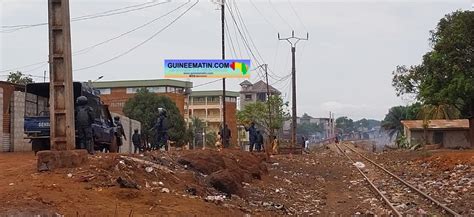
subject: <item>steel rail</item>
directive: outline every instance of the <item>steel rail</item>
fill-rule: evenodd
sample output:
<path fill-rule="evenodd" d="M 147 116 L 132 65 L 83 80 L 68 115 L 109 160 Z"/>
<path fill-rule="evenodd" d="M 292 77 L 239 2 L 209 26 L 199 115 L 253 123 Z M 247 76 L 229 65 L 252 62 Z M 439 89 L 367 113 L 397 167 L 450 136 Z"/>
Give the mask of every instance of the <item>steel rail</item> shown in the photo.
<path fill-rule="evenodd" d="M 402 217 L 402 215 L 394 206 L 388 199 L 373 183 L 364 173 L 361 169 L 356 166 L 355 166 L 356 168 L 359 172 L 365 179 L 374 190 L 381 196 L 384 201 L 392 210 L 398 217 Z M 338 146 L 340 145 L 335 144 L 339 151 L 353 163 L 356 163 Z"/>
<path fill-rule="evenodd" d="M 461 215 L 451 209 L 437 200 L 428 195 L 399 177 L 378 164 L 365 156 L 354 149 L 344 144 L 345 148 L 346 147 L 374 165 L 381 169 L 390 175 L 410 188 L 426 198 L 454 216 L 456 217 L 460 217 Z"/>

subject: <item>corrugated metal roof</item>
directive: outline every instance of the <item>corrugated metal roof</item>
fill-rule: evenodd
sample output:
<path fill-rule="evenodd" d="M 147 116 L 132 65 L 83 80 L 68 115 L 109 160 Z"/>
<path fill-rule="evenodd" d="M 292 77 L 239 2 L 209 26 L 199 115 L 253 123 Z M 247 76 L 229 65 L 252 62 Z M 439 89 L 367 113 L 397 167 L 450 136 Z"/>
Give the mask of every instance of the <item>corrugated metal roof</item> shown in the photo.
<path fill-rule="evenodd" d="M 191 94 L 192 97 L 197 97 L 214 96 L 222 96 L 222 90 L 210 90 L 206 91 L 192 91 Z M 237 92 L 233 91 L 226 91 L 226 96 L 233 97 L 238 97 L 241 95 Z"/>
<path fill-rule="evenodd" d="M 469 129 L 469 120 L 467 119 L 457 119 L 453 120 L 429 120 L 427 129 Z M 423 120 L 404 120 L 400 122 L 407 128 L 410 129 L 424 129 L 423 124 Z"/>
<path fill-rule="evenodd" d="M 170 86 L 175 87 L 190 88 L 194 87 L 192 82 L 184 81 L 169 79 L 155 79 L 153 80 L 131 80 L 111 81 L 93 82 L 93 86 L 96 88 L 104 88 L 125 87 L 142 87 L 163 86 Z"/>

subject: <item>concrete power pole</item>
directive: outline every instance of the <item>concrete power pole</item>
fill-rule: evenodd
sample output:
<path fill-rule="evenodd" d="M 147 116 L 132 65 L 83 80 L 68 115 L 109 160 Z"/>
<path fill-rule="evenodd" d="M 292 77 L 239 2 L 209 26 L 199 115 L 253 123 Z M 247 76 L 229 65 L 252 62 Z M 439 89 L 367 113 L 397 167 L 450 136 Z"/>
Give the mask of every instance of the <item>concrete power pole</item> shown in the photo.
<path fill-rule="evenodd" d="M 304 40 L 308 40 L 309 38 L 309 33 L 307 33 L 306 38 L 302 38 L 296 37 L 294 35 L 294 31 L 292 31 L 292 33 L 291 37 L 284 38 L 280 38 L 280 34 L 278 32 L 278 39 L 281 40 L 285 40 L 289 42 L 291 46 L 292 58 L 292 138 L 291 143 L 292 147 L 296 147 L 296 133 L 297 121 L 296 90 L 296 60 L 295 62 L 296 54 L 296 46 L 299 41 Z"/>
<path fill-rule="evenodd" d="M 48 0 L 48 15 L 49 37 L 49 53 L 50 75 L 50 123 L 51 129 L 50 134 L 51 150 L 56 150 L 58 151 L 75 149 L 75 136 L 74 113 L 74 103 L 72 71 L 71 42 L 70 25 L 69 0 Z"/>

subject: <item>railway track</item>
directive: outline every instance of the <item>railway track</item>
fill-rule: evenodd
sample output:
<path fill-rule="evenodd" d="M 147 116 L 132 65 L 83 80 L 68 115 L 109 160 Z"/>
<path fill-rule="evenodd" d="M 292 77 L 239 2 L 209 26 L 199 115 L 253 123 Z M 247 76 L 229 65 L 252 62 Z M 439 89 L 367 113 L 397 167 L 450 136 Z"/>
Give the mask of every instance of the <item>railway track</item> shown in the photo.
<path fill-rule="evenodd" d="M 355 166 L 359 172 L 365 179 L 371 187 L 390 208 L 394 212 L 391 214 L 398 216 L 418 216 L 422 215 L 437 216 L 444 216 L 448 215 L 455 216 L 461 216 L 461 215 L 452 210 L 442 203 L 436 200 L 424 192 L 415 187 L 378 164 L 352 148 L 344 144 L 340 145 L 336 144 L 336 146 L 346 158 L 354 164 L 358 161 L 359 166 Z"/>

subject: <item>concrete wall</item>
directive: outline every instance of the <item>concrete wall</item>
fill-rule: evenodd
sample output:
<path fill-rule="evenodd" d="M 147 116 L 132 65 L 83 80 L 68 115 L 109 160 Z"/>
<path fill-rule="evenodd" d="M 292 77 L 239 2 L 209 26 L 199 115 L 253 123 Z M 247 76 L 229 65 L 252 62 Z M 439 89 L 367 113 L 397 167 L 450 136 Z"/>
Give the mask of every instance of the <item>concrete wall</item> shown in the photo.
<path fill-rule="evenodd" d="M 451 130 L 447 131 L 440 131 L 443 132 L 443 148 L 470 148 L 469 135 L 469 130 Z M 421 131 L 411 131 L 408 135 L 410 139 L 410 143 L 423 143 L 424 139 L 424 133 L 421 129 Z M 428 130 L 426 133 L 428 142 L 430 144 L 434 144 L 433 140 L 434 134 L 437 131 Z"/>
<path fill-rule="evenodd" d="M 14 91 L 12 99 L 11 106 L 12 115 L 11 113 L 11 140 L 13 145 L 12 151 L 32 151 L 32 147 L 28 140 L 24 139 L 25 135 L 24 134 L 24 125 L 25 103 L 25 92 Z"/>
<path fill-rule="evenodd" d="M 120 114 L 114 113 L 112 113 L 112 117 L 119 116 L 125 131 L 126 136 L 127 140 L 122 139 L 123 143 L 123 145 L 120 149 L 121 154 L 122 153 L 129 153 L 133 152 L 133 145 L 131 139 L 133 134 L 134 129 L 139 129 L 139 132 L 141 132 L 141 123 L 138 121 L 129 118 Z"/>

